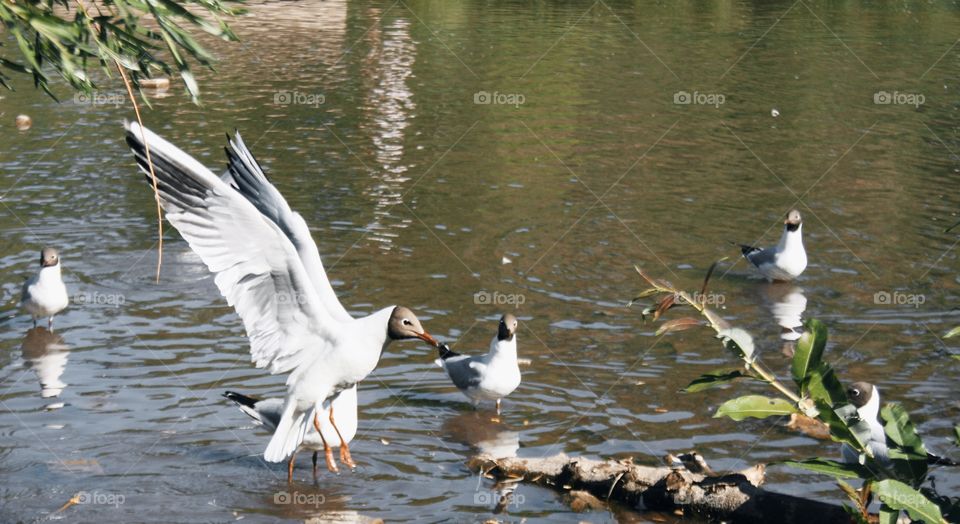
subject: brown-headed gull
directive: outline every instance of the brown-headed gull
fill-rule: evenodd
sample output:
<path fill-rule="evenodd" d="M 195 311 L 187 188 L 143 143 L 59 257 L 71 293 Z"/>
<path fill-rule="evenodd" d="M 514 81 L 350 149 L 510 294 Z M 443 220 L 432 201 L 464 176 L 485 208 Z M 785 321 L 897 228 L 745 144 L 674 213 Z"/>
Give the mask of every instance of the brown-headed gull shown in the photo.
<path fill-rule="evenodd" d="M 860 419 L 866 421 L 870 428 L 870 436 L 867 445 L 878 464 L 887 468 L 891 463 L 890 454 L 882 421 L 879 417 L 880 407 L 880 393 L 876 386 L 867 382 L 856 382 L 846 390 L 849 401 L 856 407 Z M 843 461 L 852 464 L 861 463 L 861 457 L 854 449 L 846 444 L 842 444 L 841 451 Z M 938 456 L 927 452 L 927 464 L 937 465 L 958 466 L 959 464 L 951 459 Z"/>
<path fill-rule="evenodd" d="M 53 317 L 67 307 L 69 303 L 69 296 L 61 275 L 61 266 L 58 251 L 51 247 L 44 247 L 41 252 L 40 262 L 41 266 L 40 271 L 25 282 L 22 289 L 21 307 L 32 316 L 34 327 L 36 327 L 38 318 L 48 318 L 48 328 L 52 327 Z"/>
<path fill-rule="evenodd" d="M 330 442 L 330 446 L 340 448 L 341 460 L 345 462 L 344 449 L 339 443 L 340 438 L 348 445 L 356 434 L 358 425 L 357 410 L 357 387 L 355 386 L 341 392 L 331 403 L 330 409 L 320 417 L 320 435 L 313 426 L 308 429 L 298 451 L 303 450 L 313 451 L 312 459 L 314 476 L 316 472 L 318 452 L 325 449 L 324 442 Z M 282 416 L 284 400 L 280 398 L 259 399 L 227 390 L 223 396 L 237 404 L 241 411 L 248 415 L 259 425 L 265 426 L 272 434 L 276 429 Z M 288 483 L 292 481 L 296 452 L 290 456 L 288 464 Z M 336 429 L 328 418 L 331 411 L 336 411 Z"/>
<path fill-rule="evenodd" d="M 126 139 L 149 183 L 152 179 L 144 139 L 148 143 L 161 202 L 168 220 L 215 275 L 216 285 L 241 318 L 251 343 L 251 361 L 275 374 L 288 373 L 287 392 L 278 425 L 263 455 L 268 462 L 283 462 L 299 448 L 311 423 L 323 439 L 319 418 L 335 397 L 364 379 L 376 366 L 380 357 L 392 341 L 418 339 L 437 347 L 437 341 L 426 331 L 410 309 L 400 306 L 388 306 L 362 318 L 353 318 L 339 302 L 323 268 L 320 255 L 303 218 L 293 210 L 266 177 L 262 169 L 238 135 L 228 145 L 230 175 L 223 180 L 186 153 L 137 123 L 125 123 Z M 341 431 L 339 437 L 344 463 L 353 468 L 354 464 Z M 325 453 L 328 470 L 337 471 L 330 445 L 325 442 Z"/>
<path fill-rule="evenodd" d="M 517 335 L 518 321 L 514 315 L 507 313 L 500 319 L 497 335 L 491 340 L 489 353 L 481 356 L 462 355 L 451 351 L 445 343 L 438 346 L 439 356 L 434 362 L 446 371 L 454 385 L 476 405 L 485 400 L 492 400 L 496 402 L 497 415 L 500 415 L 502 399 L 514 391 L 522 381 L 517 358 Z"/>
<path fill-rule="evenodd" d="M 807 258 L 802 239 L 802 219 L 798 210 L 790 210 L 784 223 L 784 230 L 779 242 L 776 246 L 768 248 L 760 248 L 748 245 L 739 244 L 743 256 L 769 281 L 792 281 L 801 275 L 807 266 Z"/>

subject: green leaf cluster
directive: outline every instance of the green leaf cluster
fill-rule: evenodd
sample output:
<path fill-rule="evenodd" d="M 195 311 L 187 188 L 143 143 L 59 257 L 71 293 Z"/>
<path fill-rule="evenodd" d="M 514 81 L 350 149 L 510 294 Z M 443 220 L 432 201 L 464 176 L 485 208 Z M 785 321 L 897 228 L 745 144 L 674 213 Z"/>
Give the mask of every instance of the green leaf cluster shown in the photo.
<path fill-rule="evenodd" d="M 5 0 L 0 3 L 0 23 L 11 36 L 16 46 L 15 52 L 0 39 L 0 85 L 10 88 L 10 73 L 30 75 L 37 86 L 56 99 L 50 88 L 51 77 L 60 76 L 75 90 L 88 93 L 97 88 L 90 74 L 91 69 L 99 68 L 109 77 L 118 67 L 127 72 L 134 87 L 139 90 L 141 80 L 159 75 L 180 75 L 193 101 L 198 101 L 199 88 L 191 70 L 191 62 L 212 68 L 214 58 L 190 33 L 193 28 L 226 40 L 237 40 L 236 36 L 221 17 L 238 14 L 238 10 L 227 6 L 235 0 L 103 0 L 99 1 L 67 0 Z"/>

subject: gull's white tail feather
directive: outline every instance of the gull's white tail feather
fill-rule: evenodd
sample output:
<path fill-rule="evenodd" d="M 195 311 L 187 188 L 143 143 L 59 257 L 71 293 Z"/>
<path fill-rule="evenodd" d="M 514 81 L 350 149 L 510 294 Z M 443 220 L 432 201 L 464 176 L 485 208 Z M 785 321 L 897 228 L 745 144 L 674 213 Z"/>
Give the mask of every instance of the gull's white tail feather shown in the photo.
<path fill-rule="evenodd" d="M 280 421 L 264 453 L 264 459 L 269 462 L 281 462 L 285 460 L 297 450 L 302 442 L 312 420 L 314 409 L 311 409 L 307 412 L 296 412 L 296 406 L 292 403 L 288 402 Z"/>

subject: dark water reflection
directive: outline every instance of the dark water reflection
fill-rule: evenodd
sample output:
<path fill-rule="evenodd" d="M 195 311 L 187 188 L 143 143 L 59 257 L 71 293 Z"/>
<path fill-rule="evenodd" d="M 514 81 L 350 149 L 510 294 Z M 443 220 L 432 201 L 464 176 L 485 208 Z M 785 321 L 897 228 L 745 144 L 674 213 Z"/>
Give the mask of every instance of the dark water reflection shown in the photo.
<path fill-rule="evenodd" d="M 829 357 L 845 380 L 871 380 L 912 412 L 931 448 L 951 452 L 952 424 L 960 419 L 956 345 L 937 336 L 959 323 L 956 233 L 943 233 L 960 209 L 958 100 L 957 7 L 934 3 L 850 4 L 772 2 L 692 3 L 343 2 L 257 3 L 235 25 L 243 44 L 210 43 L 221 59 L 217 73 L 200 73 L 205 107 L 192 106 L 177 88 L 155 101 L 146 122 L 212 168 L 223 169 L 223 133 L 237 127 L 291 204 L 310 224 L 341 299 L 355 315 L 403 302 L 458 351 L 483 351 L 505 306 L 477 304 L 475 293 L 521 301 L 520 354 L 533 360 L 499 422 L 471 410 L 420 345 L 395 344 L 360 391 L 361 425 L 353 446 L 359 470 L 314 481 L 302 456 L 295 485 L 287 486 L 283 469 L 260 461 L 266 438 L 219 395 L 226 388 L 267 396 L 281 393 L 283 380 L 251 368 L 243 329 L 198 258 L 168 229 L 161 283 L 154 283 L 156 229 L 153 199 L 122 142 L 120 123 L 129 109 L 70 100 L 58 106 L 23 82 L 0 98 L 0 269 L 0 299 L 11 308 L 42 244 L 59 246 L 73 305 L 55 321 L 55 342 L 39 344 L 25 316 L 4 320 L 0 332 L 0 470 L 0 522 L 50 517 L 72 521 L 269 521 L 273 518 L 483 520 L 493 514 L 492 485 L 465 467 L 465 458 L 487 445 L 529 456 L 562 452 L 656 463 L 664 453 L 697 448 L 717 470 L 835 451 L 770 421 L 733 422 L 710 418 L 717 404 L 750 386 L 685 396 L 677 391 L 702 372 L 735 365 L 702 330 L 661 337 L 624 303 L 641 289 L 633 263 L 693 291 L 713 260 L 732 253 L 727 240 L 771 244 L 789 207 L 804 211 L 810 266 L 796 288 L 763 285 L 739 262 L 713 278 L 725 317 L 754 333 L 767 365 L 786 374 L 783 328 L 798 317 L 823 319 L 831 329 Z M 552 492 L 522 486 L 503 519 L 608 521 L 624 512 L 573 515 Z M 771 489 L 841 501 L 833 484 L 818 476 L 771 466 L 768 483 Z M 880 91 L 925 95 L 924 105 L 874 104 Z M 680 92 L 725 96 L 723 105 L 674 104 Z M 946 494 L 960 489 L 960 476 L 938 469 L 937 484 Z M 77 492 L 89 493 L 91 503 L 52 514 Z M 12 117 L 24 111 L 34 118 L 30 132 L 15 132 Z M 916 303 L 886 304 L 874 295 Z"/>

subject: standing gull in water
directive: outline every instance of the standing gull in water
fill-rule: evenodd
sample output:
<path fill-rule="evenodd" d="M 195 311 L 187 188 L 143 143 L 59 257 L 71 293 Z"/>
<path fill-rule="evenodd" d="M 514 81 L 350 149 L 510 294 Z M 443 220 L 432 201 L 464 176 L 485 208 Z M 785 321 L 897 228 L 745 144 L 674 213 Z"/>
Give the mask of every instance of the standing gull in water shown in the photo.
<path fill-rule="evenodd" d="M 392 341 L 420 339 L 436 347 L 437 343 L 408 308 L 390 305 L 365 317 L 352 318 L 339 301 L 325 272 L 316 246 L 302 217 L 291 209 L 238 135 L 228 143 L 229 176 L 219 177 L 183 151 L 137 123 L 126 123 L 126 139 L 149 182 L 152 178 L 144 140 L 148 143 L 160 198 L 168 220 L 215 275 L 215 284 L 242 320 L 250 342 L 252 361 L 274 374 L 288 373 L 286 395 L 277 427 L 263 455 L 268 462 L 283 462 L 299 448 L 311 423 L 322 437 L 328 470 L 337 471 L 332 452 L 322 433 L 319 418 L 341 392 L 351 388 L 375 369 L 380 357 Z M 349 448 L 335 421 L 335 410 L 329 410 L 329 419 L 339 438 L 343 463 L 354 467 Z"/>
<path fill-rule="evenodd" d="M 56 249 L 49 247 L 44 247 L 41 252 L 40 262 L 41 268 L 37 274 L 29 278 L 23 285 L 21 303 L 22 307 L 32 316 L 35 328 L 39 318 L 48 318 L 48 328 L 52 327 L 53 317 L 67 307 L 69 303 L 69 297 L 61 276 L 61 268 L 59 256 Z"/>
<path fill-rule="evenodd" d="M 768 248 L 760 248 L 748 245 L 739 244 L 743 256 L 769 281 L 792 281 L 801 275 L 807 266 L 807 256 L 803 245 L 802 234 L 802 221 L 800 213 L 796 210 L 790 210 L 784 224 L 784 230 L 779 242 L 776 246 Z"/>
<path fill-rule="evenodd" d="M 318 451 L 325 450 L 324 443 L 331 442 L 330 446 L 340 448 L 341 460 L 345 462 L 344 449 L 337 441 L 341 436 L 348 445 L 356 434 L 358 421 L 357 416 L 357 387 L 355 386 L 342 392 L 331 404 L 331 410 L 337 410 L 337 429 L 325 418 L 321 418 L 320 435 L 312 426 L 306 433 L 299 449 L 313 451 L 312 459 L 314 476 L 316 474 Z M 261 425 L 274 432 L 281 418 L 284 401 L 279 398 L 259 399 L 227 390 L 222 396 L 236 403 L 239 409 Z M 292 481 L 296 452 L 290 456 L 288 464 L 288 483 Z"/>
<path fill-rule="evenodd" d="M 491 340 L 489 353 L 481 356 L 462 355 L 452 351 L 444 344 L 439 345 L 439 358 L 434 362 L 446 371 L 455 386 L 470 399 L 475 406 L 485 400 L 495 400 L 498 416 L 501 410 L 501 400 L 515 390 L 522 381 L 517 359 L 517 342 L 516 331 L 519 323 L 514 315 L 507 313 L 500 319 L 497 335 Z"/>

